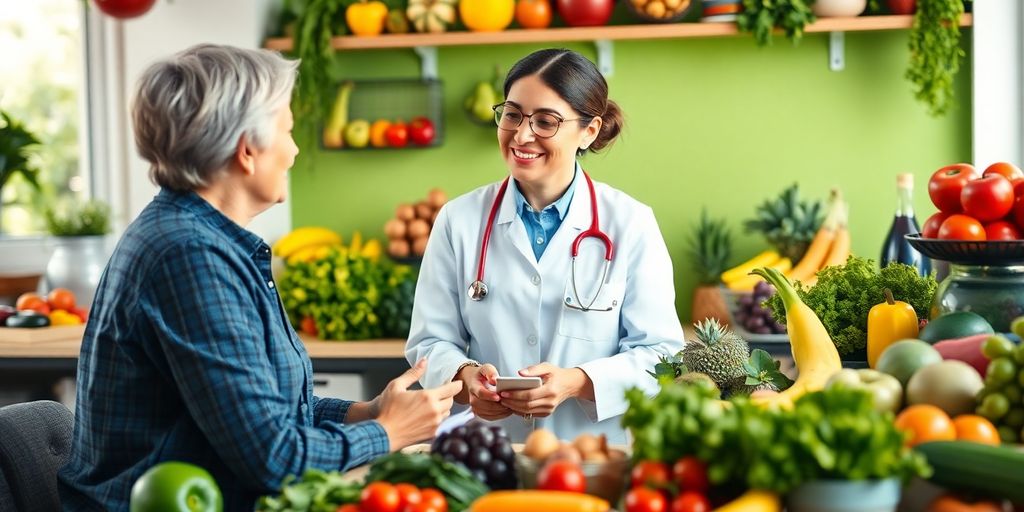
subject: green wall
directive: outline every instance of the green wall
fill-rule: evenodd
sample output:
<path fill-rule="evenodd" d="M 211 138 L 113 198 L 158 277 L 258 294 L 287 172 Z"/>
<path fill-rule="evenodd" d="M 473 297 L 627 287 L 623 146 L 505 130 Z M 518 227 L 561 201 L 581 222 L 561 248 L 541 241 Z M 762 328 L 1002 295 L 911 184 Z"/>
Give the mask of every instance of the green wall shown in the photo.
<path fill-rule="evenodd" d="M 965 60 L 956 84 L 958 108 L 944 118 L 931 118 L 913 96 L 903 75 L 907 58 L 906 31 L 846 33 L 846 69 L 837 73 L 828 69 L 828 34 L 810 34 L 796 48 L 778 37 L 773 47 L 758 48 L 750 37 L 615 42 L 614 74 L 609 80 L 611 96 L 626 112 L 625 134 L 604 154 L 584 157 L 583 166 L 597 178 L 625 191 L 654 208 L 674 262 L 678 309 L 684 322 L 689 321 L 690 299 L 694 282 L 685 254 L 685 239 L 704 205 L 714 215 L 727 218 L 735 239 L 733 262 L 741 261 L 765 248 L 761 238 L 742 233 L 742 221 L 752 215 L 755 205 L 797 181 L 804 195 L 825 199 L 831 187 L 841 187 L 850 205 L 853 252 L 877 259 L 895 207 L 895 175 L 913 171 L 919 223 L 934 211 L 927 198 L 926 183 L 932 171 L 947 163 L 971 160 L 970 62 Z M 300 155 L 291 179 L 293 225 L 325 225 L 345 234 L 357 229 L 368 235 L 383 237 L 382 228 L 397 203 L 419 200 L 431 187 L 441 187 L 453 196 L 501 178 L 507 173 L 497 149 L 495 130 L 472 125 L 461 111 L 462 100 L 477 80 L 489 78 L 496 64 L 507 70 L 517 59 L 547 44 L 439 48 L 439 71 L 445 87 L 445 140 L 441 147 L 420 150 L 342 151 Z M 418 76 L 419 62 L 412 50 L 377 50 L 342 54 L 340 65 L 355 79 Z M 596 59 L 593 44 L 565 45 Z"/>

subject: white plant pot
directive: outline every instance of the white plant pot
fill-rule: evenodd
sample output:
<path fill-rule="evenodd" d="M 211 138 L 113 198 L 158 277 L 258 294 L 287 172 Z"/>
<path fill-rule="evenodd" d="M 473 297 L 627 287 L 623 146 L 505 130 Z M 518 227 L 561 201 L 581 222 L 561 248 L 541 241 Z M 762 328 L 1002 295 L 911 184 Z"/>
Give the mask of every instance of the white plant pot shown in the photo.
<path fill-rule="evenodd" d="M 57 237 L 54 239 L 56 247 L 48 262 L 45 275 L 45 287 L 47 291 L 57 288 L 66 288 L 74 293 L 78 307 L 87 307 L 91 306 L 101 275 L 109 258 L 109 252 L 107 246 L 108 236 L 98 236 Z"/>
<path fill-rule="evenodd" d="M 812 10 L 817 17 L 854 17 L 858 16 L 866 10 L 867 0 L 816 0 L 812 6 Z"/>

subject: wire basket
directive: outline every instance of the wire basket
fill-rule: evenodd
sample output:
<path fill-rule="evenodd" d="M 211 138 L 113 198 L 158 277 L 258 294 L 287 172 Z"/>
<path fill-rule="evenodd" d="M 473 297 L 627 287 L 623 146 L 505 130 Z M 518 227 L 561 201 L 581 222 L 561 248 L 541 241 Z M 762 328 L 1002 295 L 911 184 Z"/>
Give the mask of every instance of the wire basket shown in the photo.
<path fill-rule="evenodd" d="M 412 143 L 411 138 L 407 145 L 399 148 L 393 147 L 375 147 L 369 144 L 365 147 L 355 148 L 345 144 L 340 150 L 364 151 L 369 150 L 425 148 L 439 146 L 444 138 L 443 92 L 442 81 L 434 79 L 389 79 L 385 80 L 356 80 L 350 96 L 348 114 L 349 121 L 360 119 L 366 120 L 370 123 L 381 119 L 391 121 L 401 120 L 407 124 L 415 117 L 425 117 L 430 119 L 434 126 L 435 134 L 430 144 L 420 145 Z"/>
<path fill-rule="evenodd" d="M 920 234 L 909 234 L 904 236 L 911 246 L 927 257 L 955 264 L 985 266 L 1003 266 L 1024 264 L 1024 240 L 998 241 L 972 241 L 929 239 L 922 238 Z"/>

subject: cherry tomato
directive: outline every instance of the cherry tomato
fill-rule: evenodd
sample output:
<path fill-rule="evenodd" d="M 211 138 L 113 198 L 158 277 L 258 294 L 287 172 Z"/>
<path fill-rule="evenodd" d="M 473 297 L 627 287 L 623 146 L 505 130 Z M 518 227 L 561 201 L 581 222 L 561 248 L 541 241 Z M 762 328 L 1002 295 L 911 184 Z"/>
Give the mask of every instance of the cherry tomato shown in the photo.
<path fill-rule="evenodd" d="M 1013 223 L 1005 221 L 997 221 L 985 225 L 986 240 L 1017 240 L 1021 238 L 1021 234 L 1018 228 Z"/>
<path fill-rule="evenodd" d="M 668 504 L 665 497 L 659 491 L 644 487 L 634 487 L 626 494 L 625 501 L 626 512 L 666 512 L 668 509 Z"/>
<path fill-rule="evenodd" d="M 987 167 L 982 174 L 983 177 L 993 174 L 1001 175 L 1012 181 L 1016 179 L 1024 178 L 1024 172 L 1014 164 L 1006 162 L 996 162 Z"/>
<path fill-rule="evenodd" d="M 941 224 L 938 235 L 938 239 L 953 240 L 984 241 L 986 236 L 983 225 L 977 220 L 969 216 L 961 214 L 954 214 L 949 217 Z"/>
<path fill-rule="evenodd" d="M 945 221 L 950 215 L 950 214 L 939 211 L 929 217 L 925 222 L 922 228 L 922 233 L 921 231 L 922 238 L 930 238 L 928 239 L 938 238 L 939 229 L 943 221 Z"/>
<path fill-rule="evenodd" d="M 672 468 L 672 477 L 680 491 L 695 491 L 698 493 L 706 493 L 709 487 L 706 465 L 700 460 L 695 457 L 688 456 L 682 458 L 675 462 Z"/>
<path fill-rule="evenodd" d="M 401 483 L 394 485 L 400 496 L 400 502 L 399 509 L 404 510 L 408 507 L 414 506 L 418 504 L 422 501 L 420 490 L 414 485 L 406 483 Z"/>
<path fill-rule="evenodd" d="M 967 182 L 980 176 L 971 164 L 962 163 L 942 167 L 933 174 L 928 183 L 929 196 L 936 207 L 940 210 L 947 213 L 957 213 L 962 211 L 961 198 L 961 193 Z"/>
<path fill-rule="evenodd" d="M 961 204 L 965 213 L 982 222 L 988 222 L 1000 219 L 1006 216 L 1013 209 L 1014 196 L 1013 185 L 1004 177 L 997 174 L 992 174 L 988 176 L 970 181 L 964 186 L 961 196 Z"/>
<path fill-rule="evenodd" d="M 583 493 L 586 491 L 586 480 L 581 468 L 577 463 L 567 460 L 558 460 L 546 464 L 541 470 L 538 475 L 538 483 L 537 488 L 543 490 L 550 490 L 565 491 Z"/>
<path fill-rule="evenodd" d="M 665 487 L 670 481 L 670 471 L 667 465 L 661 462 L 649 460 L 644 460 L 635 465 L 631 472 L 631 487 L 638 487 L 645 486 L 660 489 Z"/>
<path fill-rule="evenodd" d="M 438 490 L 433 488 L 420 489 L 421 502 L 419 508 L 428 507 L 435 509 L 439 512 L 448 512 L 448 505 L 444 494 Z"/>
<path fill-rule="evenodd" d="M 546 28 L 552 23 L 552 11 L 548 0 L 518 0 L 515 10 L 515 20 L 524 28 L 531 29 Z"/>
<path fill-rule="evenodd" d="M 670 510 L 673 512 L 709 512 L 711 509 L 711 505 L 708 499 L 702 493 L 693 491 L 684 491 L 672 501 Z"/>
<path fill-rule="evenodd" d="M 398 490 L 394 486 L 389 483 L 383 482 L 372 482 L 364 488 L 361 494 L 360 509 L 364 512 L 400 512 L 400 505 L 401 497 Z"/>

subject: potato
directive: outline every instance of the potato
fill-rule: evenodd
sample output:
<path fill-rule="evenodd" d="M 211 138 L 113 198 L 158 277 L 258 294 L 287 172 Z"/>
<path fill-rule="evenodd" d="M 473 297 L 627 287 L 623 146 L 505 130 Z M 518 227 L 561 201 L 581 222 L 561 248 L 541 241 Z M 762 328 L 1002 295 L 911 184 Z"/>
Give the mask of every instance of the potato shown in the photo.
<path fill-rule="evenodd" d="M 589 454 L 597 452 L 603 453 L 600 439 L 595 435 L 587 433 L 583 433 L 576 438 L 573 444 L 580 452 L 582 457 L 587 460 Z"/>
<path fill-rule="evenodd" d="M 660 0 L 656 0 L 649 3 L 644 7 L 644 11 L 650 16 L 657 18 L 665 17 L 666 11 L 665 5 Z"/>
<path fill-rule="evenodd" d="M 395 215 L 397 219 L 405 221 L 412 221 L 415 217 L 415 210 L 413 206 L 406 203 L 404 203 L 399 205 L 396 209 Z"/>
<path fill-rule="evenodd" d="M 424 236 L 422 237 L 413 239 L 412 244 L 412 251 L 413 255 L 418 256 L 423 256 L 428 242 L 428 237 Z"/>
<path fill-rule="evenodd" d="M 543 429 L 539 429 L 534 431 L 526 438 L 523 453 L 527 456 L 538 461 L 542 461 L 555 452 L 560 448 L 560 443 L 557 437 L 550 431 Z"/>
<path fill-rule="evenodd" d="M 635 7 L 643 9 L 644 5 L 648 3 L 648 0 L 631 0 L 632 3 Z"/>
<path fill-rule="evenodd" d="M 583 454 L 583 462 L 602 463 L 606 462 L 611 458 L 605 453 L 600 451 L 596 451 Z"/>
<path fill-rule="evenodd" d="M 683 0 L 663 0 L 663 2 L 667 8 L 675 12 L 678 7 L 682 4 Z"/>
<path fill-rule="evenodd" d="M 421 201 L 415 205 L 415 216 L 419 219 L 429 220 L 432 216 L 434 212 L 434 208 L 429 204 L 425 201 Z"/>
<path fill-rule="evenodd" d="M 435 209 L 440 209 L 447 201 L 447 196 L 440 188 L 435 188 L 430 190 L 427 197 L 427 202 Z"/>
<path fill-rule="evenodd" d="M 408 228 L 407 233 L 410 238 L 415 239 L 425 237 L 430 233 L 430 226 L 425 219 L 415 219 L 408 223 Z"/>
<path fill-rule="evenodd" d="M 409 256 L 410 252 L 410 245 L 408 241 L 403 238 L 398 239 L 390 239 L 388 246 L 388 254 L 395 258 L 405 258 Z"/>
<path fill-rule="evenodd" d="M 433 226 L 440 211 L 441 210 L 435 210 L 430 220 L 431 227 L 432 226 Z"/>
<path fill-rule="evenodd" d="M 583 458 L 579 451 L 570 443 L 561 443 L 560 447 L 546 458 L 545 464 L 560 460 L 566 460 L 578 464 L 582 462 Z"/>
<path fill-rule="evenodd" d="M 406 236 L 407 228 L 406 224 L 404 221 L 397 219 L 389 219 L 384 226 L 384 231 L 387 238 L 392 239 L 404 238 Z"/>

